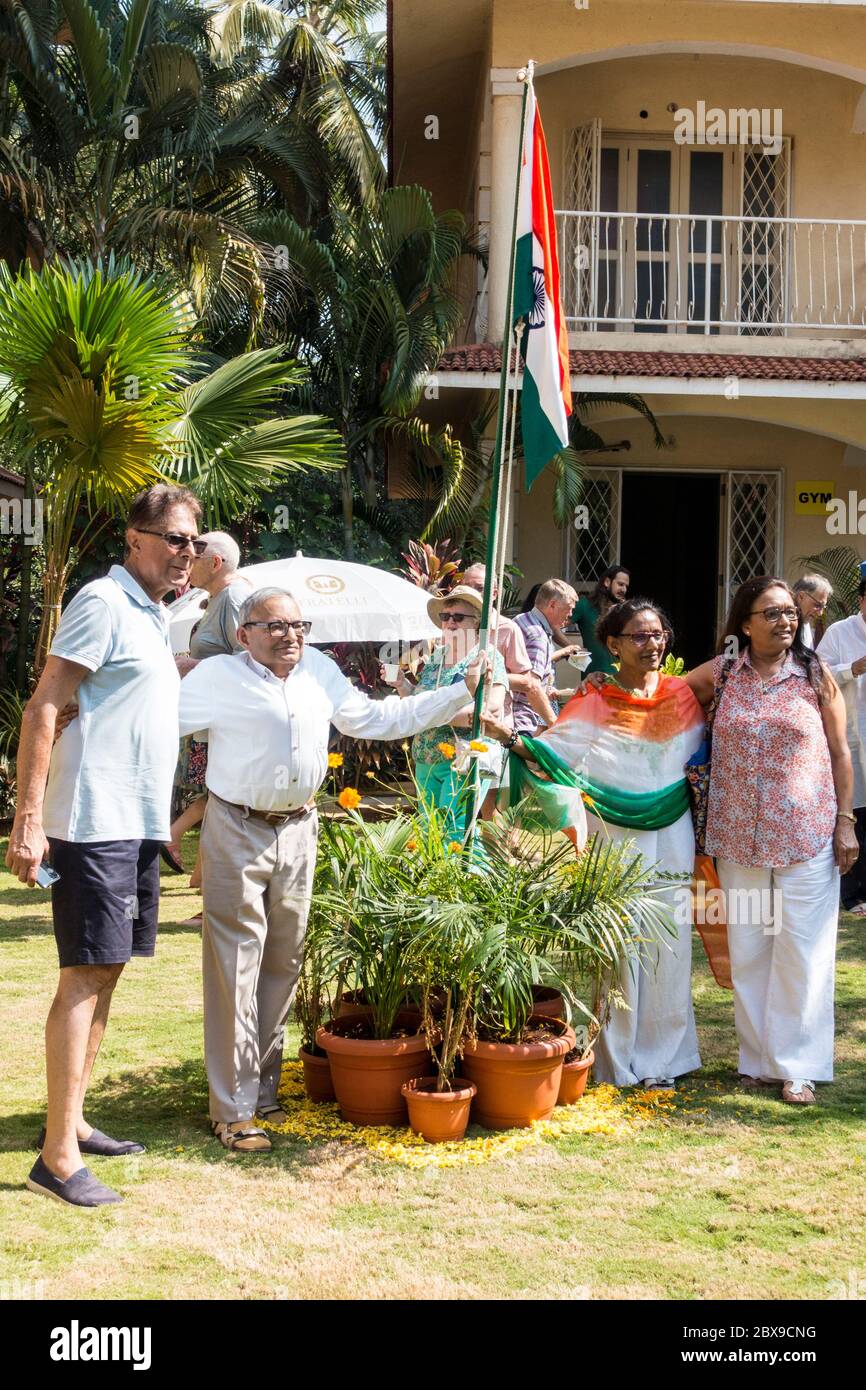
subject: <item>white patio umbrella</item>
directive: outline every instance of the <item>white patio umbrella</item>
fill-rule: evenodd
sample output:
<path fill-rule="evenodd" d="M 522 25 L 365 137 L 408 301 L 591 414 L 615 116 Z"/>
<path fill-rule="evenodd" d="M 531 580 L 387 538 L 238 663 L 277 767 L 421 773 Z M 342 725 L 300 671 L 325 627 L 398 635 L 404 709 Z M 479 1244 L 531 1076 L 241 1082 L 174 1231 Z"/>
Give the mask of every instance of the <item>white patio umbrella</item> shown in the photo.
<path fill-rule="evenodd" d="M 248 579 L 253 589 L 276 587 L 289 590 L 297 601 L 303 617 L 311 620 L 313 625 L 308 640 L 313 643 L 372 641 L 397 644 L 438 637 L 440 632 L 427 615 L 427 593 L 409 581 L 374 566 L 327 559 L 310 558 L 299 553 L 293 557 L 245 567 L 238 574 Z M 192 590 L 170 605 L 172 649 L 177 653 L 188 652 L 191 629 L 199 619 L 207 594 L 202 590 Z M 396 654 L 388 660 L 399 660 Z"/>

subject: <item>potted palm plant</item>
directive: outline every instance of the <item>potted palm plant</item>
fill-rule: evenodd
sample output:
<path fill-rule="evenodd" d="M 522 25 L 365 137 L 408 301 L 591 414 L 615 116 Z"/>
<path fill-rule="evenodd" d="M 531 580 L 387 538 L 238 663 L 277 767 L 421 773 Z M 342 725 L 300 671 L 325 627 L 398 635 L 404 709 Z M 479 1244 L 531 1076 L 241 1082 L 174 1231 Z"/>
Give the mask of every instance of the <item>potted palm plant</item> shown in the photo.
<path fill-rule="evenodd" d="M 431 1142 L 462 1139 L 468 1126 L 471 1103 L 476 1093 L 475 1083 L 455 1075 L 469 1033 L 476 992 L 484 976 L 486 961 L 496 944 L 494 934 L 476 911 L 476 873 L 466 873 L 444 844 L 440 826 L 434 817 L 418 827 L 417 851 L 421 874 L 414 900 L 415 927 L 410 950 L 421 996 L 423 1022 L 435 1069 L 434 1078 L 413 1078 L 401 1088 L 407 1104 L 411 1128 Z"/>
<path fill-rule="evenodd" d="M 486 956 L 484 974 L 476 991 L 473 1022 L 463 1048 L 463 1072 L 477 1087 L 472 1116 L 486 1128 L 524 1127 L 536 1120 L 549 1118 L 559 1098 L 565 1060 L 577 1047 L 575 1034 L 565 1021 L 534 1014 L 533 987 L 543 983 L 559 987 L 570 1010 L 578 1009 L 592 1018 L 590 1010 L 578 998 L 572 982 L 577 974 L 596 973 L 614 981 L 621 970 L 633 967 L 648 945 L 672 930 L 659 895 L 663 890 L 653 867 L 633 858 L 633 847 L 594 840 L 577 860 L 569 845 L 515 835 L 513 828 L 487 843 L 489 862 L 486 873 L 477 877 L 477 912 L 495 932 L 495 949 Z"/>
<path fill-rule="evenodd" d="M 383 904 L 407 903 L 413 876 L 408 846 L 413 837 L 413 821 L 401 814 L 388 821 L 366 822 L 353 811 L 343 824 L 326 823 L 326 852 L 333 864 L 330 884 L 313 895 L 313 904 L 322 921 L 322 968 L 329 977 L 343 981 L 350 975 L 369 1009 L 369 1016 L 336 1017 L 319 1028 L 315 1042 L 328 1054 L 336 1097 L 344 1118 L 359 1125 L 396 1125 L 405 1123 L 407 1111 L 400 1089 L 405 1081 L 432 1073 L 430 1054 L 417 1015 L 404 1007 L 413 983 L 410 952 L 412 919 L 408 912 L 383 912 Z"/>

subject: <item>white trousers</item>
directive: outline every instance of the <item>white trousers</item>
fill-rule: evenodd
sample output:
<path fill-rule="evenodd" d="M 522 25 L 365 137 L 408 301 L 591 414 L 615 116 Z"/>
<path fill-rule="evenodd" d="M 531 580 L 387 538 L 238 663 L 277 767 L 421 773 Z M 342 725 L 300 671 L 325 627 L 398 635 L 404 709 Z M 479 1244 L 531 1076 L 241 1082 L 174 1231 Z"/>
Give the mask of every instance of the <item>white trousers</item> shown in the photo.
<path fill-rule="evenodd" d="M 717 870 L 726 905 L 736 1028 L 739 1041 L 739 1071 L 745 1075 L 776 1080 L 799 1079 L 830 1081 L 833 1077 L 835 951 L 839 905 L 839 877 L 831 841 L 811 860 L 775 869 L 745 867 L 726 860 L 717 860 Z"/>
<path fill-rule="evenodd" d="M 643 963 L 627 962 L 617 985 L 624 1007 L 611 1009 L 610 1017 L 595 1044 L 594 1078 L 618 1086 L 634 1085 L 647 1078 L 676 1078 L 701 1067 L 691 993 L 692 927 L 691 916 L 677 927 L 676 935 L 666 935 L 663 944 L 646 948 Z M 637 831 L 602 825 L 593 815 L 586 816 L 590 835 L 597 832 L 615 841 L 632 840 L 648 866 L 658 863 L 665 871 L 692 873 L 694 861 L 694 839 L 690 811 L 675 823 L 659 831 Z M 669 904 L 675 922 L 680 884 L 659 895 L 659 900 Z"/>

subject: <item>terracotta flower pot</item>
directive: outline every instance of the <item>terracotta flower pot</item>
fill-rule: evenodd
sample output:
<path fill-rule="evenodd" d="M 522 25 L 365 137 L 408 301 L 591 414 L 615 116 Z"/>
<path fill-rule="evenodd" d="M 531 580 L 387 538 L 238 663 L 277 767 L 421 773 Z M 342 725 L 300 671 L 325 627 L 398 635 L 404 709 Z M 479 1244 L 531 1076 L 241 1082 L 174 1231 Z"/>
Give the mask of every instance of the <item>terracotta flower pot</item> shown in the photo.
<path fill-rule="evenodd" d="M 331 1076 L 329 1056 L 319 1057 L 301 1047 L 299 1051 L 299 1058 L 303 1065 L 304 1084 L 307 1097 L 312 1101 L 322 1103 L 335 1101 L 336 1097 Z"/>
<path fill-rule="evenodd" d="M 371 1006 L 365 1002 L 363 991 L 345 991 L 337 1002 L 334 1015 L 338 1019 L 359 1017 L 370 1018 L 372 1013 Z"/>
<path fill-rule="evenodd" d="M 408 1108 L 400 1090 L 404 1083 L 414 1078 L 431 1076 L 433 1064 L 424 1034 L 416 1033 L 401 1037 L 382 1040 L 343 1036 L 344 1030 L 357 1023 L 357 1019 L 339 1019 L 318 1031 L 316 1044 L 328 1053 L 334 1090 L 343 1118 L 357 1125 L 406 1125 Z M 409 1027 L 417 1026 L 417 1021 L 401 1014 L 397 1023 Z"/>
<path fill-rule="evenodd" d="M 436 1078 L 428 1078 L 415 1078 L 403 1084 L 401 1092 L 407 1104 L 411 1128 L 431 1144 L 463 1139 L 469 1120 L 471 1103 L 477 1091 L 475 1084 L 457 1078 L 452 1090 L 436 1091 Z"/>
<path fill-rule="evenodd" d="M 565 1004 L 562 994 L 557 990 L 551 987 L 541 986 L 532 986 L 533 1002 L 533 1014 L 538 1017 L 565 1019 Z"/>
<path fill-rule="evenodd" d="M 476 1083 L 477 1093 L 472 1106 L 472 1119 L 486 1129 L 527 1128 L 534 1121 L 550 1118 L 556 1106 L 565 1055 L 575 1044 L 574 1034 L 563 1021 L 533 1016 L 529 1023 L 543 1023 L 559 1035 L 542 1042 L 510 1043 L 476 1041 L 465 1045 L 462 1070 L 466 1078 Z"/>
<path fill-rule="evenodd" d="M 594 1052 L 590 1051 L 586 1058 L 564 1063 L 557 1102 L 558 1106 L 572 1104 L 581 1098 L 585 1091 L 590 1071 L 594 1061 Z"/>

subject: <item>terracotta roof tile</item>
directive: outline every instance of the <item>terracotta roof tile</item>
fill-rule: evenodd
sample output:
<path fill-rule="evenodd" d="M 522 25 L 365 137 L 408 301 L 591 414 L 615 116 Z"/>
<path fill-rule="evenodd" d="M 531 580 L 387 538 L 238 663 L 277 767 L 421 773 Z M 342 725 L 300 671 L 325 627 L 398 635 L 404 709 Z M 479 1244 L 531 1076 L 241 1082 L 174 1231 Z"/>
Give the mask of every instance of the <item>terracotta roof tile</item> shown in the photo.
<path fill-rule="evenodd" d="M 858 382 L 866 380 L 866 358 L 790 357 L 648 351 L 570 350 L 571 374 L 698 378 L 722 378 L 734 376 L 744 379 Z M 490 342 L 450 348 L 440 359 L 438 370 L 464 373 L 497 372 L 501 369 L 501 350 Z"/>

